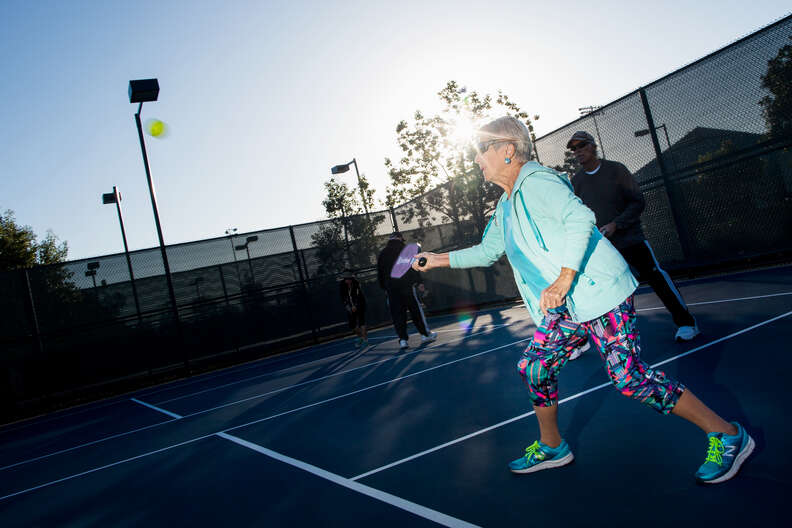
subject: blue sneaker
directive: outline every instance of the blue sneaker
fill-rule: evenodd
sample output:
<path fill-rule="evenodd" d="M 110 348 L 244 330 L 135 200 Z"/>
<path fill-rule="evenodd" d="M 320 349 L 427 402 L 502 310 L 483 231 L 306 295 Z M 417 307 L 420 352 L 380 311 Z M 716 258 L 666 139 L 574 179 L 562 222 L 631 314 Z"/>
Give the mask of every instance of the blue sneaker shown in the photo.
<path fill-rule="evenodd" d="M 709 445 L 705 462 L 700 467 L 695 475 L 698 482 L 705 484 L 711 484 L 723 482 L 733 477 L 739 470 L 741 466 L 755 448 L 755 442 L 740 424 L 736 422 L 730 422 L 738 429 L 738 433 L 734 436 L 721 433 L 708 433 Z"/>
<path fill-rule="evenodd" d="M 526 448 L 525 455 L 509 463 L 509 470 L 515 473 L 529 473 L 545 469 L 554 468 L 562 466 L 571 463 L 575 458 L 566 442 L 562 440 L 560 445 L 556 448 L 552 448 L 536 440 L 531 446 Z"/>

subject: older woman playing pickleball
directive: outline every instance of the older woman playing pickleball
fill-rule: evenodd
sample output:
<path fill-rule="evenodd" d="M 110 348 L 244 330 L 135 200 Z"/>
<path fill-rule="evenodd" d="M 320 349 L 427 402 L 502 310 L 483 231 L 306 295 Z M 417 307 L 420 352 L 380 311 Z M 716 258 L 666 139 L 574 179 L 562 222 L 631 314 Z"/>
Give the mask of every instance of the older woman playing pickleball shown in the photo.
<path fill-rule="evenodd" d="M 705 461 L 696 472 L 696 479 L 703 483 L 718 483 L 733 477 L 754 448 L 754 441 L 739 423 L 727 422 L 710 409 L 682 384 L 642 361 L 633 298 L 637 284 L 621 254 L 596 230 L 594 213 L 576 197 L 567 176 L 530 160 L 532 145 L 527 127 L 516 118 L 506 116 L 491 122 L 480 130 L 477 159 L 485 180 L 504 189 L 479 245 L 445 254 L 419 253 L 413 266 L 419 272 L 441 267 L 466 268 L 491 265 L 506 253 L 525 306 L 538 326 L 530 344 L 518 362 L 518 370 L 528 387 L 540 430 L 540 438 L 525 450 L 525 454 L 508 465 L 513 473 L 526 473 L 562 466 L 575 458 L 557 428 L 558 375 L 572 351 L 590 337 L 600 353 L 611 381 L 620 392 L 645 404 L 662 414 L 675 414 L 693 423 L 707 433 L 709 443 Z M 610 459 L 618 455 L 612 440 L 602 448 Z"/>

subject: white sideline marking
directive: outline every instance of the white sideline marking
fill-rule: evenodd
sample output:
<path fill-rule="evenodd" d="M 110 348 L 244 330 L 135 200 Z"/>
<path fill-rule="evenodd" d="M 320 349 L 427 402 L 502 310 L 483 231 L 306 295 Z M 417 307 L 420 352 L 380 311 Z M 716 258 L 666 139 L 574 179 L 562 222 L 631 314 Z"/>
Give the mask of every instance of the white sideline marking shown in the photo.
<path fill-rule="evenodd" d="M 158 423 L 122 433 L 120 433 L 82 444 L 8 465 L 0 468 L 1 471 L 54 456 L 113 439 L 133 434 L 144 430 L 149 429 L 181 419 L 188 418 L 254 399 L 263 397 L 296 387 L 320 381 L 331 377 L 340 375 L 366 366 L 370 366 L 400 358 L 454 342 L 453 340 L 448 342 L 440 343 L 430 347 L 423 348 L 359 367 L 285 387 L 213 408 L 182 416 L 176 419 Z M 492 349 L 448 363 L 409 375 L 391 380 L 317 403 L 282 413 L 249 423 L 244 425 L 251 425 L 258 422 L 268 420 L 292 412 L 347 396 L 431 370 L 435 368 L 473 357 L 497 349 Z M 471 334 L 458 339 L 460 341 L 479 334 Z M 518 343 L 531 339 L 526 338 L 504 346 Z"/>
<path fill-rule="evenodd" d="M 254 399 L 267 396 L 293 388 L 322 381 L 326 379 L 342 375 L 357 370 L 402 358 L 446 345 L 479 335 L 484 332 L 475 332 L 457 339 L 435 344 L 427 347 L 419 347 L 411 351 L 398 354 L 387 358 L 344 370 L 335 373 L 301 382 L 247 398 L 228 403 L 224 405 L 193 413 L 185 416 L 192 416 Z M 321 361 L 326 361 L 321 359 L 304 364 L 297 365 L 276 371 L 259 375 L 203 390 L 197 392 L 163 401 L 157 402 L 158 405 L 186 398 L 255 379 L 266 376 L 270 376 L 276 373 L 280 373 L 297 368 L 301 368 L 307 365 Z"/>
<path fill-rule="evenodd" d="M 126 459 L 66 477 L 0 497 L 0 501 L 22 494 L 88 474 L 164 451 L 200 440 L 221 433 L 225 433 L 229 431 L 243 427 L 276 417 L 277 415 L 224 430 L 219 432 L 206 435 L 200 437 Z M 407 461 L 459 442 L 495 428 L 531 415 L 533 411 L 518 416 L 485 429 L 475 432 L 437 447 L 412 456 L 371 471 L 353 478 L 352 480 L 359 479 L 366 475 L 370 475 L 388 468 L 393 467 Z M 711 345 L 741 334 L 770 323 L 782 318 L 792 315 L 792 311 L 788 312 L 733 333 L 719 339 L 696 348 L 687 352 L 655 364 L 652 367 L 661 365 L 707 347 Z M 605 383 L 559 401 L 559 404 L 572 400 L 610 385 L 612 383 Z M 415 373 L 392 381 L 413 376 Z M 347 394 L 348 395 L 354 394 L 367 389 L 361 389 L 362 390 Z M 473 357 L 485 353 L 483 352 L 469 357 Z M 326 401 L 330 401 L 344 396 L 340 396 Z M 434 367 L 426 370 L 433 370 L 440 367 Z M 510 346 L 518 342 L 515 342 L 504 346 Z M 468 358 L 464 358 L 453 362 L 461 361 Z M 528 338 L 521 341 L 525 341 L 531 338 Z"/>
<path fill-rule="evenodd" d="M 406 375 L 391 379 L 387 381 L 372 385 L 347 393 L 333 397 L 276 414 L 227 429 L 225 431 L 230 431 L 238 429 L 296 412 L 363 392 L 378 387 L 386 385 L 456 363 L 498 350 L 512 346 L 519 343 L 531 340 L 532 336 L 504 345 L 474 354 L 432 367 Z"/>
<path fill-rule="evenodd" d="M 471 438 L 529 416 L 533 415 L 536 411 L 531 411 L 511 418 L 488 427 L 407 457 L 386 465 L 351 478 L 354 481 L 391 468 Z M 654 368 L 691 354 L 713 345 L 750 331 L 788 316 L 792 315 L 792 311 L 790 311 L 733 333 L 705 344 L 649 366 Z M 612 385 L 612 383 L 607 382 L 560 400 L 558 405 L 581 397 L 590 393 Z"/>
<path fill-rule="evenodd" d="M 0 497 L 0 501 L 33 491 L 59 483 L 96 472 L 132 461 L 188 444 L 213 436 L 213 434 L 209 434 L 159 449 L 155 450 L 132 457 L 88 470 L 52 481 L 36 486 Z"/>
<path fill-rule="evenodd" d="M 221 432 L 216 435 L 225 439 L 274 459 L 305 471 L 339 485 L 429 520 L 448 527 L 474 527 L 478 526 L 459 519 L 371 487 L 353 481 L 304 462 L 276 452 L 234 436 Z"/>
<path fill-rule="evenodd" d="M 312 404 L 246 423 L 241 425 L 226 429 L 219 432 L 227 432 L 285 415 L 351 395 L 407 378 L 445 366 L 478 356 L 525 341 L 532 339 L 526 338 L 519 341 L 481 352 L 440 365 L 374 385 Z M 30 491 L 75 477 L 128 461 L 134 460 L 147 455 L 145 454 L 112 464 L 91 470 L 32 488 L 3 497 L 0 497 L 0 501 L 7 497 L 11 497 L 18 494 Z M 20 465 L 35 460 L 49 457 L 58 453 L 53 453 L 44 456 L 14 464 L 14 466 Z M 148 453 L 152 454 L 193 441 L 192 440 L 181 444 L 178 444 Z M 211 434 L 200 437 L 194 440 L 202 439 L 218 433 L 211 433 Z M 70 451 L 82 446 L 78 446 L 64 451 Z M 169 423 L 176 420 L 171 420 L 163 423 Z M 127 433 L 123 433 L 115 436 L 122 436 Z M 188 415 L 182 418 L 186 418 L 193 415 Z"/>
<path fill-rule="evenodd" d="M 129 435 L 176 421 L 175 419 L 173 420 L 168 420 L 121 433 L 102 438 L 75 446 L 32 458 L 8 465 L 0 467 L 0 472 L 18 466 L 37 461 L 55 456 L 110 440 Z"/>
<path fill-rule="evenodd" d="M 792 295 L 792 292 L 784 292 L 782 293 L 762 295 L 728 299 L 708 301 L 704 301 L 692 303 L 687 303 L 687 306 L 692 306 L 721 303 L 739 301 L 761 299 L 782 296 Z M 659 310 L 666 310 L 665 306 L 659 306 L 661 307 L 656 307 L 637 309 L 636 312 Z"/>
<path fill-rule="evenodd" d="M 160 408 L 155 406 L 139 400 L 135 398 L 130 398 L 130 400 L 144 406 L 172 417 L 176 419 L 184 418 L 182 416 Z"/>

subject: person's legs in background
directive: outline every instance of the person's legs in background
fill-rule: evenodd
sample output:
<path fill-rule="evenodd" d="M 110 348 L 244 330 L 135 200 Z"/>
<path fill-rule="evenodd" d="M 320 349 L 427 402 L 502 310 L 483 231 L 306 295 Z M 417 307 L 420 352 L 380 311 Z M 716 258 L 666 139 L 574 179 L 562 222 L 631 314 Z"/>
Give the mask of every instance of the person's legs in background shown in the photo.
<path fill-rule="evenodd" d="M 618 249 L 628 263 L 636 271 L 638 280 L 649 284 L 671 314 L 674 322 L 678 328 L 674 338 L 679 341 L 687 341 L 693 339 L 700 333 L 695 318 L 690 312 L 678 289 L 666 271 L 662 269 L 648 241 L 644 240 L 642 243 Z"/>

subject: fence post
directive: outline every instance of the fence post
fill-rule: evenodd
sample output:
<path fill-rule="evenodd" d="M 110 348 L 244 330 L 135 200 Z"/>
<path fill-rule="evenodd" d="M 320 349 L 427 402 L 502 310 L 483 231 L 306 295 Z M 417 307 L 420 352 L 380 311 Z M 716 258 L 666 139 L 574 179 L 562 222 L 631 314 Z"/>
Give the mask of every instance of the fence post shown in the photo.
<path fill-rule="evenodd" d="M 655 125 L 646 93 L 645 88 L 641 87 L 639 91 L 652 141 L 653 146 L 664 186 L 665 191 L 668 198 L 675 230 L 679 240 L 684 260 L 688 261 L 690 257 L 690 246 L 688 240 L 687 231 L 682 222 L 676 205 L 675 192 L 668 177 L 668 172 L 663 158 L 659 141 Z"/>
<path fill-rule="evenodd" d="M 395 211 L 392 205 L 389 209 L 392 224 L 394 232 L 398 232 L 399 230 L 395 212 Z"/>
<path fill-rule="evenodd" d="M 40 331 L 32 289 L 28 272 L 28 269 L 24 269 L 24 273 L 28 295 L 28 301 L 32 316 L 34 337 L 36 341 L 38 352 L 43 356 L 44 349 Z"/>
<path fill-rule="evenodd" d="M 308 315 L 308 319 L 310 323 L 312 336 L 314 343 L 318 343 L 318 339 L 315 322 L 308 295 L 305 276 L 301 263 L 300 254 L 296 242 L 293 226 L 289 224 L 289 231 L 293 247 L 294 256 L 298 269 L 303 297 Z"/>
<path fill-rule="evenodd" d="M 220 277 L 222 287 L 224 294 L 225 300 L 227 305 L 231 304 L 230 303 L 227 290 L 226 283 L 224 277 L 222 265 L 218 265 L 218 269 Z"/>

